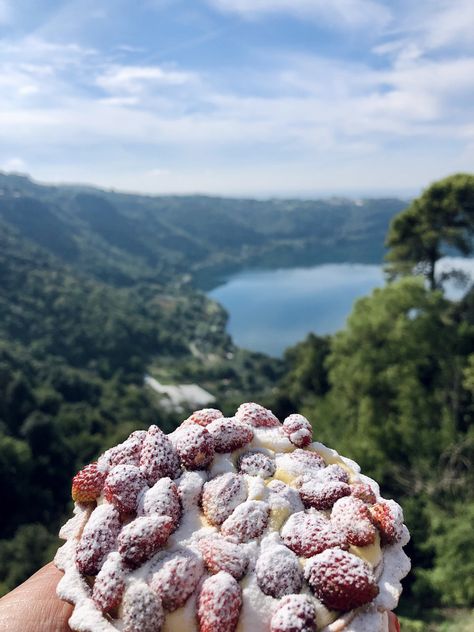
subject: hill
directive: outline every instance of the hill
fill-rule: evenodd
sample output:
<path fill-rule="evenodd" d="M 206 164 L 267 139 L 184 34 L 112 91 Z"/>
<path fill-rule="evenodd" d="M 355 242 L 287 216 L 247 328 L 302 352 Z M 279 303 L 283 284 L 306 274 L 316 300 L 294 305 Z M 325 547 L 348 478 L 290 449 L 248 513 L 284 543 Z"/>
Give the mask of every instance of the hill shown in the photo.
<path fill-rule="evenodd" d="M 83 187 L 39 185 L 26 177 L 0 174 L 0 217 L 21 235 L 82 272 L 98 280 L 118 286 L 128 286 L 141 281 L 158 281 L 168 283 L 189 274 L 197 285 L 208 287 L 227 272 L 250 267 L 266 267 L 318 263 L 328 261 L 380 262 L 384 252 L 383 242 L 391 218 L 406 206 L 406 202 L 397 199 L 363 200 L 356 201 L 337 198 L 326 200 L 266 200 L 230 199 L 200 196 L 149 196 L 126 194 Z"/>

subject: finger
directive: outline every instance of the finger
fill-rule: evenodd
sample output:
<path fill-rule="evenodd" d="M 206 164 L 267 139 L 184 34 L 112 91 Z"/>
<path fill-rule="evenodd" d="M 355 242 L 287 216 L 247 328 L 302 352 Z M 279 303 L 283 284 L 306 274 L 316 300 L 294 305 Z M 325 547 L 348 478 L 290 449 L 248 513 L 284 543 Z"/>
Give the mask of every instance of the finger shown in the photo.
<path fill-rule="evenodd" d="M 389 618 L 389 632 L 401 632 L 400 627 L 400 625 L 397 616 L 392 612 L 388 612 Z"/>
<path fill-rule="evenodd" d="M 0 600 L 0 632 L 71 632 L 67 622 L 72 613 L 72 606 L 59 599 L 56 594 L 56 587 L 63 574 L 51 563 L 41 569 L 25 582 Z"/>

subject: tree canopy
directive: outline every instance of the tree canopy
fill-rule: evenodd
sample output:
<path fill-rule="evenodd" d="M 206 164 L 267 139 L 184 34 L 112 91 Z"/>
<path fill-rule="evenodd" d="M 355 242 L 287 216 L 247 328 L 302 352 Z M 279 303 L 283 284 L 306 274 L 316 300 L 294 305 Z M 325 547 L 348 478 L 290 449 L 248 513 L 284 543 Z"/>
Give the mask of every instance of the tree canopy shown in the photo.
<path fill-rule="evenodd" d="M 409 274 L 421 274 L 425 276 L 431 289 L 435 289 L 439 283 L 436 276 L 436 264 L 443 255 L 453 250 L 464 255 L 472 254 L 473 250 L 474 218 L 474 175 L 466 174 L 455 174 L 431 185 L 402 212 L 392 220 L 385 244 L 389 249 L 386 259 L 389 263 L 387 270 L 390 279 Z"/>

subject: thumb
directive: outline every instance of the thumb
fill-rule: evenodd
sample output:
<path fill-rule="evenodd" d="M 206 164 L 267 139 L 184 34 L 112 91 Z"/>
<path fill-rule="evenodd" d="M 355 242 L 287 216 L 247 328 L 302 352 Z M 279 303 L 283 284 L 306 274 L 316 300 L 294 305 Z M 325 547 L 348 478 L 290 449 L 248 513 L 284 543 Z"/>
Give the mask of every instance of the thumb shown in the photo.
<path fill-rule="evenodd" d="M 67 622 L 72 613 L 72 606 L 59 599 L 56 594 L 56 587 L 63 574 L 51 563 L 41 569 L 25 582 L 11 592 L 0 599 L 0 632 L 71 632 Z"/>

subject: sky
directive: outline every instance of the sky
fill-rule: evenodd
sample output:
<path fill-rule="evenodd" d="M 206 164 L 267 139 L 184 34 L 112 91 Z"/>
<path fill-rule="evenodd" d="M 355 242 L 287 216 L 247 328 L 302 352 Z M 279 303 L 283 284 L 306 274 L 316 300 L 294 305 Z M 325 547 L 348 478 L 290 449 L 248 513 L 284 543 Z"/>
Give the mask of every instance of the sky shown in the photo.
<path fill-rule="evenodd" d="M 474 0 L 121 0 L 0 0 L 0 170 L 28 173 L 38 181 L 87 183 L 109 188 L 150 193 L 201 193 L 250 196 L 284 196 L 416 194 L 432 181 L 458 171 L 474 171 Z"/>

